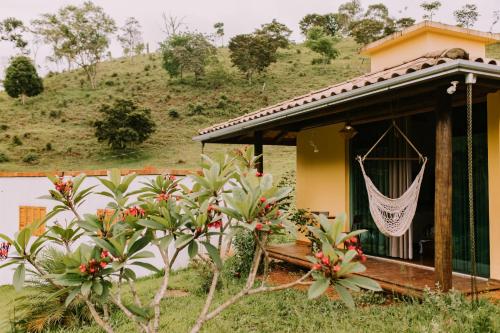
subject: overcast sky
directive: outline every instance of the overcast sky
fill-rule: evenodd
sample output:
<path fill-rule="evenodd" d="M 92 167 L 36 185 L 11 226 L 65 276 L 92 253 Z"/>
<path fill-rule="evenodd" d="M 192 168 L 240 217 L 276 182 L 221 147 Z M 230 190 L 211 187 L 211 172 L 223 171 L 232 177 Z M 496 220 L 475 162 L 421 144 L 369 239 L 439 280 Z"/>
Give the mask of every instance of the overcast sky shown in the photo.
<path fill-rule="evenodd" d="M 123 0 L 93 0 L 100 6 L 121 26 L 127 17 L 133 16 L 139 20 L 143 27 L 144 40 L 149 43 L 152 49 L 156 49 L 158 44 L 165 36 L 161 30 L 162 20 L 161 16 L 162 12 L 179 17 L 184 17 L 184 21 L 190 29 L 208 33 L 213 32 L 213 24 L 219 21 L 224 22 L 225 28 L 226 40 L 235 34 L 251 32 L 262 23 L 270 22 L 274 18 L 290 27 L 294 32 L 291 38 L 299 42 L 302 38 L 298 31 L 298 23 L 305 14 L 312 13 L 326 13 L 336 11 L 339 5 L 346 1 L 308 0 L 178 0 L 143 0 L 139 1 Z M 9 17 L 16 17 L 27 23 L 42 13 L 55 12 L 58 8 L 70 4 L 80 4 L 84 1 L 58 0 L 0 0 L 0 20 Z M 473 1 L 459 0 L 441 0 L 442 6 L 436 16 L 435 21 L 454 24 L 453 11 L 467 3 L 475 3 L 478 7 L 481 15 L 475 26 L 476 29 L 486 31 L 490 29 L 493 11 L 500 10 L 500 0 L 477 0 Z M 396 17 L 410 16 L 420 21 L 423 13 L 419 5 L 423 0 L 380 0 L 376 1 L 362 0 L 362 4 L 366 8 L 369 4 L 383 2 L 389 9 L 391 15 Z M 0 42 L 0 72 L 14 53 L 11 44 L 4 42 Z M 37 63 L 41 68 L 42 72 L 46 72 L 48 65 L 45 60 L 51 50 L 47 47 L 41 47 L 37 54 Z M 110 49 L 113 55 L 121 55 L 121 49 L 114 38 Z M 500 31 L 499 23 L 494 30 Z"/>

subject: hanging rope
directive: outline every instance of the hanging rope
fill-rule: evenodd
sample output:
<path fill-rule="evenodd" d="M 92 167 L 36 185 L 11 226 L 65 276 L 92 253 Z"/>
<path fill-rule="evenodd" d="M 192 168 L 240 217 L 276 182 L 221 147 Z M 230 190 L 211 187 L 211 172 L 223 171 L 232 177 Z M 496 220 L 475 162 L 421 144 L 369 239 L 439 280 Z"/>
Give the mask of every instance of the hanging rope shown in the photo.
<path fill-rule="evenodd" d="M 470 246 L 471 284 L 471 298 L 474 303 L 478 301 L 478 294 L 476 278 L 477 274 L 476 253 L 475 231 L 474 202 L 473 165 L 473 147 L 472 98 L 472 83 L 467 83 L 466 87 L 467 109 L 467 154 L 468 176 L 468 192 L 469 214 L 470 240 Z"/>
<path fill-rule="evenodd" d="M 416 209 L 421 185 L 425 169 L 427 158 L 422 155 L 409 139 L 399 128 L 394 121 L 391 125 L 368 151 L 363 157 L 359 156 L 356 158 L 359 163 L 364 178 L 367 191 L 370 211 L 372 217 L 379 230 L 386 236 L 400 237 L 408 230 L 411 225 Z M 389 198 L 380 192 L 366 173 L 363 162 L 393 127 L 416 152 L 422 162 L 422 166 L 420 171 L 415 179 L 408 189 L 398 198 Z"/>

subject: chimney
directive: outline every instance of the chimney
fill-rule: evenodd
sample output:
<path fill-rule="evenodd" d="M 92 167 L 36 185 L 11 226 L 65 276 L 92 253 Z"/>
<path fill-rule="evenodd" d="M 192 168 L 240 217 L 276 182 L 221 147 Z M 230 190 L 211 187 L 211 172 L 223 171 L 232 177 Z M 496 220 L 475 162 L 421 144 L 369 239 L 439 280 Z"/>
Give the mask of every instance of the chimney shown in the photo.
<path fill-rule="evenodd" d="M 422 22 L 390 35 L 367 45 L 361 50 L 361 54 L 369 56 L 371 64 L 371 72 L 374 72 L 395 66 L 422 56 L 429 53 L 435 53 L 441 50 L 459 48 L 464 50 L 472 57 L 485 57 L 485 46 L 500 41 L 500 34 L 488 33 L 441 23 L 428 21 Z"/>

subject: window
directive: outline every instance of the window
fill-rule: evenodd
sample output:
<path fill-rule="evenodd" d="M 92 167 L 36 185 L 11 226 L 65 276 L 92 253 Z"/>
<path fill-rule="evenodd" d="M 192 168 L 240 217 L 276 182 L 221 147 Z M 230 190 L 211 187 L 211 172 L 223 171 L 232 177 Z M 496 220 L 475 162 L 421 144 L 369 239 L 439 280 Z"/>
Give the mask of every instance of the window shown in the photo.
<path fill-rule="evenodd" d="M 19 206 L 19 230 L 20 230 L 33 223 L 33 222 L 37 222 L 44 219 L 46 214 L 46 207 L 23 206 Z M 45 231 L 45 224 L 43 224 L 35 231 L 34 236 L 38 236 L 42 235 Z"/>

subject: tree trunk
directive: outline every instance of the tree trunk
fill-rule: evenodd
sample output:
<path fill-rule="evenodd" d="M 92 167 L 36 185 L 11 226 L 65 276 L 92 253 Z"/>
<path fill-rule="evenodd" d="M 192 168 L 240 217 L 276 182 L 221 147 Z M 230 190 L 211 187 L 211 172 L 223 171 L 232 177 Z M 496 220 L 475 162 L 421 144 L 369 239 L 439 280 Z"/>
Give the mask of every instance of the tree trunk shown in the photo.
<path fill-rule="evenodd" d="M 435 176 L 435 257 L 435 280 L 443 291 L 447 291 L 451 289 L 452 285 L 452 120 L 451 97 L 443 92 L 437 95 L 438 101 L 436 112 L 436 153 Z"/>

